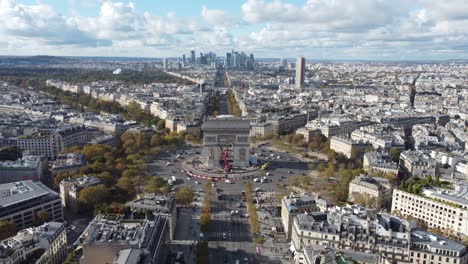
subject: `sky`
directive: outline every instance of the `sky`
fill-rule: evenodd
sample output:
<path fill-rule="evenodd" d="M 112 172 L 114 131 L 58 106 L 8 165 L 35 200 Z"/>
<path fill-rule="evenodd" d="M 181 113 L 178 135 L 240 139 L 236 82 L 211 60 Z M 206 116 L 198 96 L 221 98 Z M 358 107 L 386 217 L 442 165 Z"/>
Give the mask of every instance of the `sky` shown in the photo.
<path fill-rule="evenodd" d="M 270 58 L 290 58 L 301 56 L 314 60 L 427 60 L 468 59 L 468 0 L 204 0 L 135 0 L 131 1 L 117 0 L 0 0 L 0 55 L 114 56 L 133 57 L 180 57 L 194 49 L 198 53 L 211 51 L 223 56 L 232 49 L 252 53 L 257 57 Z"/>

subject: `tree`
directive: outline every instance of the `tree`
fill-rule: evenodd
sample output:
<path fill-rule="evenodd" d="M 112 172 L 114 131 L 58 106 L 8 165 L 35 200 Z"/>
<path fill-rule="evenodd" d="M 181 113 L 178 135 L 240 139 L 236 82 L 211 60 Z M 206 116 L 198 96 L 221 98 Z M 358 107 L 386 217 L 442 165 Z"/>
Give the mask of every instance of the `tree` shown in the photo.
<path fill-rule="evenodd" d="M 311 178 L 307 176 L 299 175 L 298 175 L 291 177 L 288 181 L 289 185 L 290 185 L 298 187 L 303 187 L 303 188 L 308 186 L 311 185 Z"/>
<path fill-rule="evenodd" d="M 36 212 L 34 216 L 34 225 L 37 226 L 41 225 L 45 223 L 50 220 L 50 214 L 48 212 L 44 211 L 41 210 L 41 211 Z"/>
<path fill-rule="evenodd" d="M 0 240 L 3 240 L 12 236 L 16 234 L 16 223 L 12 221 L 0 221 Z"/>
<path fill-rule="evenodd" d="M 109 192 L 107 188 L 103 185 L 101 184 L 102 185 L 93 186 L 89 186 L 82 189 L 79 193 L 78 201 L 84 208 L 82 209 L 90 209 L 94 207 L 95 205 L 103 202 L 107 200 L 109 196 Z"/>
<path fill-rule="evenodd" d="M 126 192 L 129 196 L 133 196 L 135 193 L 135 185 L 131 178 L 122 176 L 118 181 L 116 185 L 118 188 Z"/>
<path fill-rule="evenodd" d="M 163 131 L 166 126 L 166 123 L 164 119 L 162 119 L 158 121 L 156 125 L 156 127 L 159 131 Z"/>
<path fill-rule="evenodd" d="M 99 174 L 95 176 L 100 179 L 102 182 L 104 184 L 109 187 L 113 185 L 114 183 L 114 179 L 109 171 L 104 171 Z"/>
<path fill-rule="evenodd" d="M 147 193 L 156 193 L 154 194 L 164 193 L 162 188 L 164 187 L 168 187 L 168 184 L 166 180 L 165 180 L 161 177 L 151 177 L 147 182 L 144 188 L 144 191 Z"/>
<path fill-rule="evenodd" d="M 398 163 L 399 161 L 400 156 L 401 152 L 401 150 L 397 148 L 393 147 L 391 149 L 390 147 L 389 154 L 390 156 L 394 162 Z"/>
<path fill-rule="evenodd" d="M 155 133 L 154 133 L 151 138 L 150 142 L 150 146 L 152 147 L 156 147 L 161 146 L 164 144 L 164 141 L 159 134 Z"/>
<path fill-rule="evenodd" d="M 176 202 L 179 204 L 187 205 L 191 203 L 193 201 L 194 195 L 194 191 L 193 189 L 188 187 L 183 186 L 179 188 L 178 188 L 175 195 Z"/>

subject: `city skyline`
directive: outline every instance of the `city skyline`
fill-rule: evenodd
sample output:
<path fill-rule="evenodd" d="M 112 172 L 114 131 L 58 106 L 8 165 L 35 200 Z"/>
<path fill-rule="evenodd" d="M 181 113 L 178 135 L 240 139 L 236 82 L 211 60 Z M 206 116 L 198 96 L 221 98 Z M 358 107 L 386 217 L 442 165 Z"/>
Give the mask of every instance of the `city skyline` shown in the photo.
<path fill-rule="evenodd" d="M 177 57 L 191 50 L 211 50 L 220 55 L 231 49 L 244 50 L 260 58 L 294 58 L 300 56 L 312 60 L 431 60 L 468 59 L 468 3 L 460 0 L 448 1 L 372 1 L 368 0 L 350 1 L 283 1 L 266 1 L 254 0 L 221 2 L 213 1 L 168 2 L 164 1 L 56 1 L 52 0 L 36 1 L 0 0 L 0 55 L 104 56 L 109 57 Z"/>

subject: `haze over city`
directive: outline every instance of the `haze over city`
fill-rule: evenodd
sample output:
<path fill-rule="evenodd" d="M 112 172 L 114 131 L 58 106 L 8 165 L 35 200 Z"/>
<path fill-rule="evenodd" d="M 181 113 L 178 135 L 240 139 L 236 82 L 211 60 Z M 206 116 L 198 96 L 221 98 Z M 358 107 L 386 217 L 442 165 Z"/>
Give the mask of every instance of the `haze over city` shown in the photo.
<path fill-rule="evenodd" d="M 148 1 L 52 0 L 34 1 L 0 0 L 0 54 L 7 55 L 111 56 L 148 57 L 172 57 L 191 49 L 204 49 L 219 53 L 233 48 L 255 53 L 260 58 L 273 58 L 303 56 L 309 59 L 334 60 L 439 60 L 467 58 L 468 4 L 465 0 L 440 1 L 420 0 L 413 1 L 405 0 L 382 1 L 364 0 L 349 1 L 345 0 L 328 1 L 324 0 L 282 0 L 266 1 L 262 0 L 204 1 Z"/>

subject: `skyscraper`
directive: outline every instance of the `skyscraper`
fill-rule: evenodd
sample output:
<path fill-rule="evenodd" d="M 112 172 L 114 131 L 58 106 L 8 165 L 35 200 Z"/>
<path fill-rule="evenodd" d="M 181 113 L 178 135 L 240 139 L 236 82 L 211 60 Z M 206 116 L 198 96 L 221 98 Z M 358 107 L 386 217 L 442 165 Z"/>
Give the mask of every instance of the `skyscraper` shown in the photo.
<path fill-rule="evenodd" d="M 191 55 L 190 60 L 192 64 L 195 64 L 196 63 L 195 52 L 194 50 L 191 50 Z"/>
<path fill-rule="evenodd" d="M 164 69 L 167 69 L 168 67 L 168 62 L 167 58 L 164 58 L 163 63 Z"/>
<path fill-rule="evenodd" d="M 182 59 L 182 64 L 185 65 L 186 65 L 186 56 L 187 55 L 183 54 Z"/>
<path fill-rule="evenodd" d="M 296 73 L 295 82 L 296 88 L 301 89 L 304 83 L 305 73 L 305 58 L 303 57 L 298 57 L 296 63 Z"/>
<path fill-rule="evenodd" d="M 225 67 L 226 69 L 231 68 L 232 62 L 232 58 L 231 53 L 226 53 L 225 63 Z"/>

